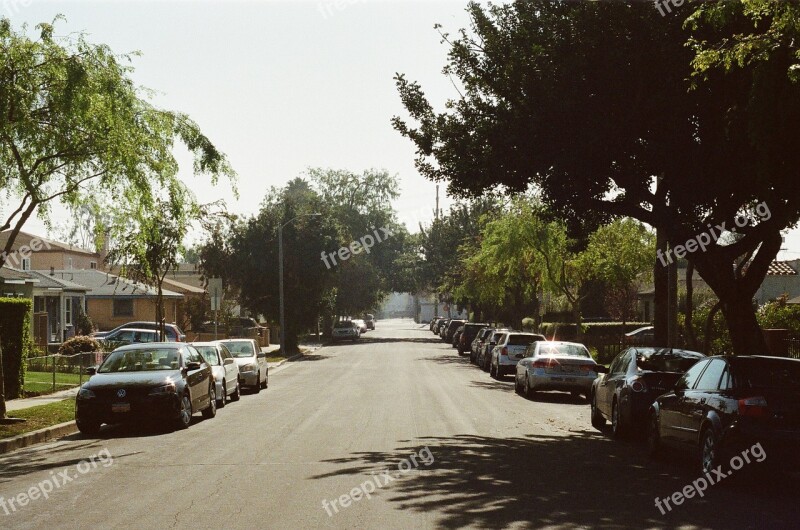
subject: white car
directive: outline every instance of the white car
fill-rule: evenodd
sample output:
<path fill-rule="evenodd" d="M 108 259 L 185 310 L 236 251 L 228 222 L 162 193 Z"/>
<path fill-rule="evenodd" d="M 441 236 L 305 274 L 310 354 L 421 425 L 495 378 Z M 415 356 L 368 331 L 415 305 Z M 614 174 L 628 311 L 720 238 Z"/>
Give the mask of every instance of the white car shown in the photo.
<path fill-rule="evenodd" d="M 240 397 L 239 369 L 238 365 L 229 350 L 223 344 L 212 342 L 197 342 L 191 343 L 204 358 L 211 368 L 214 377 L 216 388 L 217 407 L 221 408 L 225 406 L 226 397 L 230 397 L 230 401 L 238 401 Z"/>
<path fill-rule="evenodd" d="M 355 321 L 349 320 L 343 320 L 345 321 L 340 321 L 335 324 L 332 330 L 332 339 L 335 340 L 349 339 L 355 341 L 359 339 L 361 334 L 360 327 Z"/>
<path fill-rule="evenodd" d="M 268 364 L 266 358 L 266 354 L 262 352 L 255 340 L 251 339 L 227 339 L 214 341 L 223 344 L 230 352 L 238 365 L 239 371 L 239 382 L 240 386 L 246 386 L 252 388 L 256 394 L 262 389 L 266 389 L 268 385 Z"/>
<path fill-rule="evenodd" d="M 540 390 L 553 390 L 569 392 L 575 397 L 582 395 L 587 398 L 590 394 L 594 380 L 600 370 L 587 348 L 583 344 L 567 342 L 551 341 L 540 341 L 531 345 L 526 352 L 524 358 L 519 361 L 516 368 L 515 385 L 515 391 L 527 397 L 532 397 L 533 393 Z"/>
<path fill-rule="evenodd" d="M 544 336 L 537 334 L 512 331 L 508 331 L 498 337 L 497 343 L 493 348 L 491 352 L 490 367 L 490 374 L 493 378 L 498 379 L 508 374 L 514 373 L 519 360 L 524 358 L 526 351 L 530 345 L 537 342 L 547 340 Z"/>
<path fill-rule="evenodd" d="M 365 320 L 361 319 L 353 319 L 352 322 L 359 326 L 360 333 L 366 333 L 368 330 L 368 326 Z"/>

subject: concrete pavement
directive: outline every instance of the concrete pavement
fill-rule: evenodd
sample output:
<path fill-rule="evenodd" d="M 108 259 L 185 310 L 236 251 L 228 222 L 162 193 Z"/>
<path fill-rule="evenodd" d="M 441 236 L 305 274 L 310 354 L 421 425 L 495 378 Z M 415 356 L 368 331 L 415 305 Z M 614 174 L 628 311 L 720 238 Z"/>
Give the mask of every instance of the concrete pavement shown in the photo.
<path fill-rule="evenodd" d="M 512 380 L 494 381 L 423 328 L 409 321 L 378 321 L 378 330 L 365 335 L 360 343 L 333 345 L 272 370 L 268 389 L 226 406 L 211 421 L 198 418 L 188 430 L 171 432 L 139 428 L 105 427 L 97 438 L 72 437 L 0 456 L 0 496 L 10 499 L 63 472 L 71 479 L 47 495 L 5 514 L 0 505 L 0 521 L 7 528 L 97 527 L 132 528 L 463 528 L 791 528 L 798 524 L 797 486 L 778 482 L 757 487 L 734 481 L 709 488 L 704 497 L 690 500 L 663 516 L 655 507 L 654 498 L 668 496 L 698 478 L 691 464 L 649 461 L 640 442 L 617 442 L 590 427 L 588 405 L 565 394 L 543 393 L 534 402 L 514 395 Z M 108 454 L 114 459 L 90 467 L 82 462 Z"/>

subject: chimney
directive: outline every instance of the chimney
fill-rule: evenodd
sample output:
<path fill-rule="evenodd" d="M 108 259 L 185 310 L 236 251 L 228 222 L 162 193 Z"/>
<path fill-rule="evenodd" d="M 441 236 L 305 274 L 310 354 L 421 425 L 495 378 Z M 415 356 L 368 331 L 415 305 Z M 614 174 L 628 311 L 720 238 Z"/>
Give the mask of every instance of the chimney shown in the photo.
<path fill-rule="evenodd" d="M 54 276 L 54 266 L 51 266 L 50 269 L 50 275 L 53 276 Z"/>

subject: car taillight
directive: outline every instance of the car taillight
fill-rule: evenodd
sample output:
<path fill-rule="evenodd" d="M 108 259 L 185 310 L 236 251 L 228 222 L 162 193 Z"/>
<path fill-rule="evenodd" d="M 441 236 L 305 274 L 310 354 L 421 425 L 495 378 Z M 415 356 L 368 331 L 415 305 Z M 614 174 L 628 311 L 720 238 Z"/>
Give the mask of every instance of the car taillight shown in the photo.
<path fill-rule="evenodd" d="M 764 417 L 767 413 L 767 400 L 763 397 L 760 396 L 756 397 L 751 397 L 738 400 L 738 412 L 740 416 L 753 417 Z"/>
<path fill-rule="evenodd" d="M 592 365 L 581 365 L 580 369 L 584 372 L 594 372 L 595 370 L 594 366 Z"/>
<path fill-rule="evenodd" d="M 541 359 L 534 361 L 533 366 L 535 368 L 551 368 L 560 364 L 556 359 L 551 358 L 546 360 L 545 359 Z"/>
<path fill-rule="evenodd" d="M 503 347 L 501 350 L 500 355 L 503 356 L 508 356 L 508 351 L 506 347 Z"/>
<path fill-rule="evenodd" d="M 632 391 L 637 393 L 642 392 L 646 392 L 647 388 L 643 381 L 637 378 L 633 378 L 629 383 L 629 385 Z"/>

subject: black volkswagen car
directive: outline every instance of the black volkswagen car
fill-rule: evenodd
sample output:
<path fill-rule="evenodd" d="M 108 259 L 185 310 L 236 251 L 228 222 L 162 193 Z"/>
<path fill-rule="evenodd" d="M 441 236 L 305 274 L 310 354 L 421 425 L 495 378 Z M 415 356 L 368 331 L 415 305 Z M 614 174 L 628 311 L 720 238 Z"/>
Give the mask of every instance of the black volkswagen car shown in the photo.
<path fill-rule="evenodd" d="M 90 378 L 80 389 L 76 399 L 76 423 L 79 430 L 88 435 L 96 434 L 103 423 L 110 424 L 153 419 L 170 422 L 179 428 L 187 428 L 195 412 L 202 411 L 204 418 L 213 418 L 216 413 L 215 387 L 212 370 L 195 348 L 184 343 L 149 343 L 124 346 L 113 351 L 97 369 L 89 369 Z"/>
<path fill-rule="evenodd" d="M 699 360 L 706 357 L 701 353 L 679 349 L 644 347 L 631 347 L 619 353 L 610 364 L 608 371 L 593 381 L 591 393 L 591 422 L 595 428 L 600 429 L 605 425 L 607 418 L 612 424 L 612 435 L 618 437 L 638 427 L 645 427 L 649 407 L 658 396 L 670 390 L 685 372 Z"/>
<path fill-rule="evenodd" d="M 797 449 L 800 445 L 800 360 L 765 356 L 735 356 L 731 357 L 711 357 L 697 363 L 683 375 L 671 391 L 659 397 L 652 405 L 649 419 L 648 444 L 651 454 L 657 454 L 663 445 L 681 449 L 699 457 L 702 472 L 707 473 L 728 462 L 728 458 L 756 446 L 766 454 L 770 463 L 780 468 L 792 471 L 797 470 L 800 459 Z"/>

